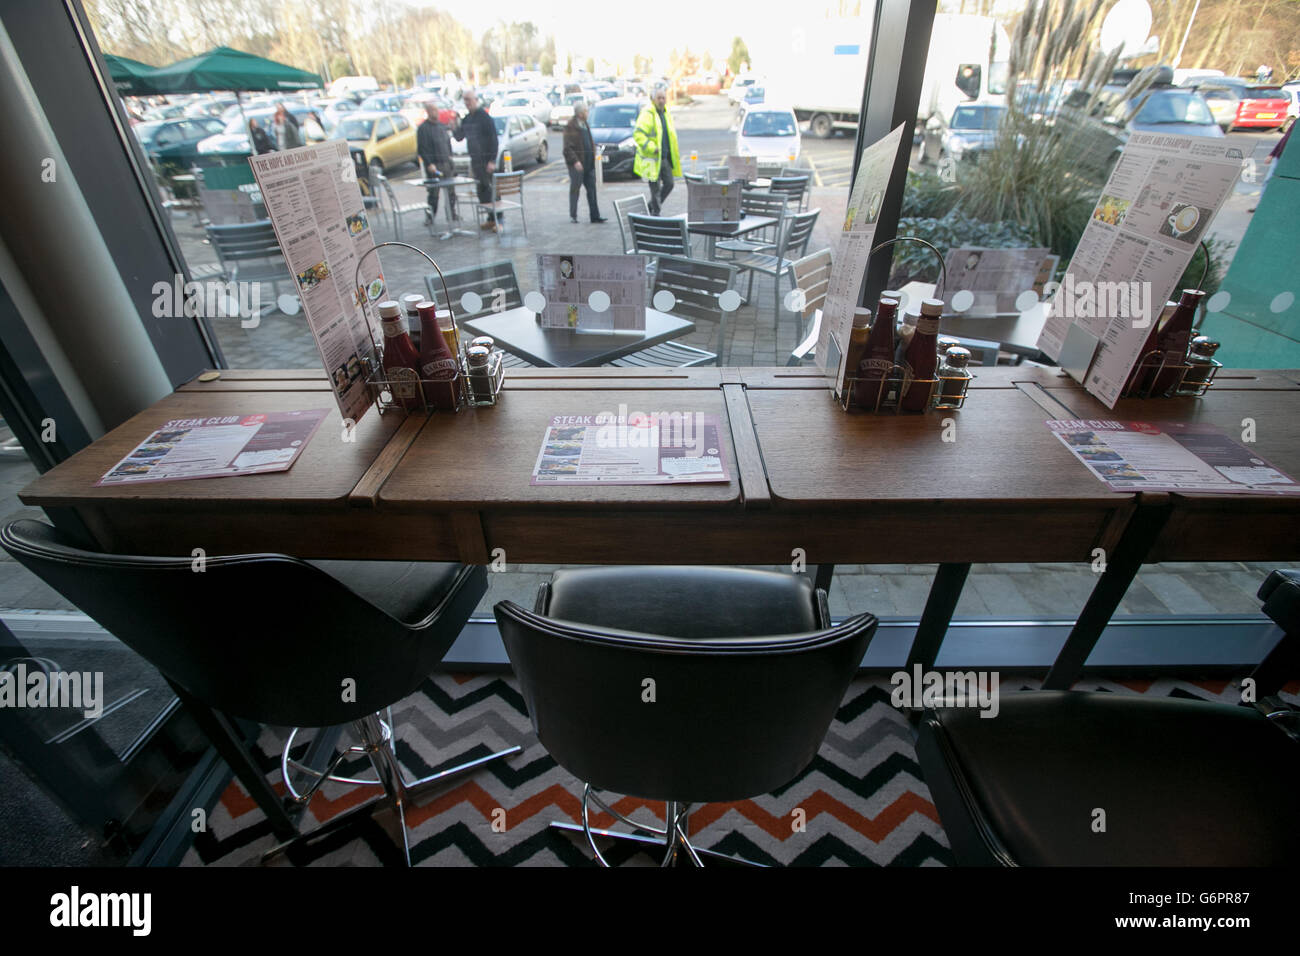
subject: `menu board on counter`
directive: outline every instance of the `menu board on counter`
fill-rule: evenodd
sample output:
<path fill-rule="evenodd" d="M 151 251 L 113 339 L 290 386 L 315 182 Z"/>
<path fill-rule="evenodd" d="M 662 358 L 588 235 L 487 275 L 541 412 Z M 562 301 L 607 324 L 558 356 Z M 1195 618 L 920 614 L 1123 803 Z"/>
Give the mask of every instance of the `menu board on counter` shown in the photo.
<path fill-rule="evenodd" d="M 837 392 L 843 379 L 848 341 L 876 229 L 876 225 L 885 194 L 888 189 L 902 139 L 903 124 L 862 151 L 841 234 L 834 256 L 822 313 L 822 320 L 816 350 L 817 364 L 832 376 Z M 828 355 L 839 356 L 835 367 L 828 367 Z"/>
<path fill-rule="evenodd" d="M 689 222 L 731 222 L 738 221 L 740 217 L 740 204 L 744 186 L 739 182 L 711 183 L 698 183 L 687 180 L 688 202 L 687 218 Z"/>
<path fill-rule="evenodd" d="M 1147 339 L 1151 322 L 1156 321 L 1210 224 L 1240 175 L 1244 154 L 1231 140 L 1134 132 L 1128 140 L 1085 229 L 1061 284 L 1046 302 L 1047 319 L 1037 345 L 1081 382 L 1088 392 L 1113 409 Z"/>
<path fill-rule="evenodd" d="M 531 485 L 663 484 L 729 482 L 727 458 L 719 416 L 695 412 L 638 413 L 621 406 L 618 411 L 588 415 L 555 415 L 547 426 L 531 478 Z"/>
<path fill-rule="evenodd" d="M 1090 471 L 1116 491 L 1169 491 L 1266 495 L 1299 495 L 1300 483 L 1212 425 L 1163 422 L 1145 422 L 1054 420 L 1046 422 L 1049 428 Z"/>
<path fill-rule="evenodd" d="M 327 408 L 310 410 L 171 420 L 162 424 L 97 482 L 97 486 L 241 475 L 288 470 L 311 438 L 328 412 Z"/>
<path fill-rule="evenodd" d="M 362 307 L 383 297 L 385 285 L 377 254 L 366 257 L 358 282 L 354 282 L 358 263 L 375 245 L 347 143 L 339 140 L 259 155 L 249 159 L 290 273 L 295 279 L 307 322 L 315 339 L 343 419 L 359 422 L 372 403 L 363 360 L 376 358 L 374 343 L 383 340 L 375 312 Z"/>
<path fill-rule="evenodd" d="M 646 257 L 642 255 L 574 255 L 540 254 L 538 258 L 538 272 L 541 279 L 541 291 L 546 303 L 540 314 L 542 328 L 557 328 L 599 332 L 623 332 L 644 331 L 646 327 Z"/>

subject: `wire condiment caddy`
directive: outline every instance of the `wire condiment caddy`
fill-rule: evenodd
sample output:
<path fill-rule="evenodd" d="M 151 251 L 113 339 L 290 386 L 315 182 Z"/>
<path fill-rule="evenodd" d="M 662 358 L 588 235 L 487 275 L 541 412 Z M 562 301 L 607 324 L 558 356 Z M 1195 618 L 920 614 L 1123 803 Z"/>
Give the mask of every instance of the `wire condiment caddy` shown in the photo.
<path fill-rule="evenodd" d="M 959 375 L 943 375 L 937 358 L 935 375 L 924 378 L 915 378 L 909 367 L 896 361 L 873 367 L 868 375 L 854 374 L 862 370 L 846 368 L 844 381 L 835 399 L 845 411 L 856 409 L 867 412 L 900 414 L 908 411 L 903 404 L 920 404 L 922 413 L 937 409 L 960 409 L 966 401 L 972 376 L 969 372 Z M 933 252 L 939 264 L 940 284 L 945 286 L 946 270 L 942 255 L 932 243 L 918 237 L 898 237 L 873 247 L 868 254 L 868 260 L 881 250 L 901 242 L 915 242 Z M 920 389 L 926 392 L 924 400 L 917 402 L 912 389 Z"/>
<path fill-rule="evenodd" d="M 451 378 L 428 379 L 409 369 L 385 369 L 383 365 L 384 342 L 376 337 L 376 325 L 368 311 L 376 305 L 370 296 L 362 291 L 362 307 L 366 312 L 366 325 L 373 349 L 373 358 L 363 358 L 365 381 L 376 407 L 381 414 L 392 409 L 408 413 L 427 413 L 437 410 L 459 412 L 462 408 L 494 405 L 499 398 L 504 380 L 503 355 L 499 349 L 492 349 L 485 366 L 475 366 L 472 384 L 465 349 L 455 317 L 455 309 L 444 276 L 434 259 L 416 246 L 400 241 L 386 241 L 375 245 L 359 258 L 354 274 L 353 289 L 360 289 L 361 268 L 367 258 L 385 247 L 401 248 L 418 254 L 432 267 L 442 287 L 445 310 L 440 309 L 438 314 L 440 325 L 445 319 L 453 333 L 449 341 L 454 342 L 455 373 Z M 454 408 L 438 410 L 428 395 L 447 387 L 449 382 L 454 399 Z"/>

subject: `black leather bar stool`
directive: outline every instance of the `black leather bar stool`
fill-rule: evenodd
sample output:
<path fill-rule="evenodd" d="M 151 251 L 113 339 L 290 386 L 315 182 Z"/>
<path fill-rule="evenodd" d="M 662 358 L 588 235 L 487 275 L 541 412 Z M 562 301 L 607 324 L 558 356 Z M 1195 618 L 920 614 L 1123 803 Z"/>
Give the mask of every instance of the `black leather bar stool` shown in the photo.
<path fill-rule="evenodd" d="M 1300 830 L 1296 818 L 1296 796 L 1300 791 L 1300 738 L 1295 737 L 1296 715 L 1267 700 L 1256 706 L 1075 691 L 1040 691 L 1003 695 L 996 718 L 981 718 L 978 710 L 953 707 L 925 711 L 918 726 L 917 756 L 958 862 L 969 865 L 1292 866 L 1300 853 Z M 1300 573 L 1274 571 L 1260 592 L 1267 613 L 1285 629 L 1281 643 L 1268 660 L 1294 660 L 1300 614 Z"/>
<path fill-rule="evenodd" d="M 377 773 L 376 781 L 348 781 L 382 786 L 383 794 L 268 852 L 267 857 L 314 845 L 380 810 L 396 810 L 403 860 L 411 863 L 403 809 L 422 794 L 488 762 L 520 751 L 517 746 L 419 780 L 405 781 L 397 759 L 391 725 L 380 714 L 419 688 L 454 642 L 487 588 L 484 568 L 440 563 L 306 561 L 275 554 L 208 557 L 199 572 L 188 558 L 110 555 L 78 549 L 54 528 L 39 522 L 19 519 L 0 530 L 0 546 L 111 633 L 159 669 L 181 696 L 227 715 L 288 727 L 325 727 L 350 723 L 362 743 L 340 752 L 306 792 L 298 795 L 289 781 L 288 743 L 281 763 L 289 790 L 303 805 L 349 753 L 364 753 Z"/>
<path fill-rule="evenodd" d="M 496 617 L 539 740 L 559 764 L 584 782 L 583 825 L 554 824 L 584 831 L 599 864 L 608 865 L 595 843 L 596 835 L 663 846 L 665 867 L 682 854 L 698 866 L 702 856 L 720 856 L 691 846 L 686 819 L 692 803 L 732 801 L 767 793 L 790 782 L 811 763 L 875 632 L 877 620 L 867 613 L 831 627 L 824 594 L 802 576 L 734 568 L 694 567 L 628 567 L 558 571 L 540 590 L 535 613 L 507 601 L 495 605 Z M 665 828 L 650 827 L 622 817 L 592 792 L 598 788 L 668 803 Z M 588 809 L 591 803 L 642 833 L 628 834 L 591 830 Z"/>

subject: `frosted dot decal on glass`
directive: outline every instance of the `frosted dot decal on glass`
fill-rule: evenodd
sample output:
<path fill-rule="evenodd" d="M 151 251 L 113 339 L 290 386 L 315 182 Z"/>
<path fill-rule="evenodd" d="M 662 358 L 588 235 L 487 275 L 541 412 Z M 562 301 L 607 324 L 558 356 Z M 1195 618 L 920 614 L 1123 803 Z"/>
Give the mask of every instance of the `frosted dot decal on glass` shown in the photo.
<path fill-rule="evenodd" d="M 736 290 L 726 290 L 719 296 L 718 301 L 720 309 L 728 312 L 737 310 L 740 306 L 741 302 L 741 296 Z"/>
<path fill-rule="evenodd" d="M 464 293 L 460 300 L 462 308 L 466 314 L 475 314 L 481 311 L 483 307 L 483 301 L 480 295 L 471 291 Z"/>
<path fill-rule="evenodd" d="M 1038 304 L 1039 300 L 1037 293 L 1032 289 L 1021 292 L 1016 298 L 1015 303 L 1017 311 L 1024 312 L 1031 310 Z"/>
<path fill-rule="evenodd" d="M 968 290 L 960 290 L 952 296 L 951 305 L 955 312 L 963 312 L 971 308 L 974 302 L 974 294 Z"/>
<path fill-rule="evenodd" d="M 544 295 L 539 291 L 530 291 L 524 298 L 524 304 L 527 309 L 536 313 L 541 313 L 546 307 L 547 301 Z"/>
<path fill-rule="evenodd" d="M 675 296 L 670 290 L 662 289 L 655 293 L 652 304 L 655 309 L 662 312 L 670 312 L 675 306 L 677 301 Z"/>
<path fill-rule="evenodd" d="M 590 295 L 588 299 L 588 304 L 592 309 L 598 313 L 604 313 L 610 306 L 610 299 L 608 294 L 602 290 L 595 290 Z"/>

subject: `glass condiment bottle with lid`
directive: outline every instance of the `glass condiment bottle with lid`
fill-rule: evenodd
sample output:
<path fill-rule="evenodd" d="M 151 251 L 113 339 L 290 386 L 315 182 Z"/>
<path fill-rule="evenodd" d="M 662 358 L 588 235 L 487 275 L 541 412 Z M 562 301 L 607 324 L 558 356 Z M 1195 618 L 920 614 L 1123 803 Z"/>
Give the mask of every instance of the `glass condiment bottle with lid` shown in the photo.
<path fill-rule="evenodd" d="M 938 393 L 935 407 L 939 409 L 961 408 L 971 376 L 968 366 L 971 358 L 971 351 L 959 345 L 954 345 L 945 352 L 937 372 L 938 382 Z"/>
<path fill-rule="evenodd" d="M 491 368 L 491 350 L 481 345 L 471 345 L 466 351 L 466 361 L 471 399 L 475 405 L 488 405 L 494 403 L 494 392 Z"/>
<path fill-rule="evenodd" d="M 420 321 L 417 307 L 419 302 L 423 300 L 423 296 L 416 293 L 409 293 L 402 296 L 400 301 L 407 324 L 407 331 L 417 351 L 420 347 Z"/>
<path fill-rule="evenodd" d="M 841 399 L 847 408 L 852 393 L 856 391 L 857 380 L 861 374 L 860 368 L 865 352 L 872 316 L 871 309 L 855 308 L 845 359 L 845 379 L 842 390 Z"/>
<path fill-rule="evenodd" d="M 1192 340 L 1187 361 L 1188 368 L 1183 378 L 1183 383 L 1176 394 L 1180 395 L 1201 395 L 1212 378 L 1220 364 L 1214 357 L 1221 344 L 1205 335 L 1199 335 Z"/>

